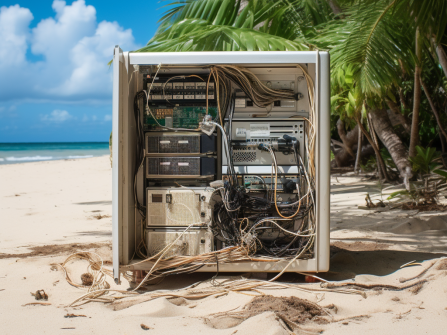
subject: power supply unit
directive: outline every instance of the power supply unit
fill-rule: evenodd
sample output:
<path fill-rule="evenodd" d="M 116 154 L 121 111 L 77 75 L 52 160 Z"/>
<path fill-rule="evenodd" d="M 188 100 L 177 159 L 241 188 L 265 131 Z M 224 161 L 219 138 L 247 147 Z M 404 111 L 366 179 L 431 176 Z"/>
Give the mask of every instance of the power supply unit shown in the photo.
<path fill-rule="evenodd" d="M 184 229 L 177 229 L 173 228 L 165 229 L 151 228 L 146 230 L 146 244 L 148 248 L 148 256 L 153 256 L 166 248 L 167 246 L 172 245 L 163 258 L 167 258 L 175 256 L 193 256 L 206 253 L 213 251 L 213 245 L 212 232 L 207 228 L 191 228 L 184 233 Z"/>
<path fill-rule="evenodd" d="M 154 226 L 169 227 L 187 226 L 192 224 L 199 225 L 205 225 L 210 223 L 211 217 L 211 213 L 210 202 L 212 191 L 211 189 L 200 188 L 196 188 L 185 189 L 171 188 L 167 189 L 151 188 L 147 188 L 147 210 L 146 223 L 148 227 Z"/>
<path fill-rule="evenodd" d="M 217 149 L 217 143 L 216 136 L 214 135 L 209 136 L 205 134 L 181 132 L 147 132 L 145 141 L 146 147 L 145 155 L 166 154 L 177 154 L 181 155 L 188 154 L 205 154 L 216 153 Z"/>
<path fill-rule="evenodd" d="M 146 177 L 149 178 L 188 178 L 214 176 L 216 173 L 216 159 L 212 157 L 146 157 L 146 166 L 147 170 Z"/>

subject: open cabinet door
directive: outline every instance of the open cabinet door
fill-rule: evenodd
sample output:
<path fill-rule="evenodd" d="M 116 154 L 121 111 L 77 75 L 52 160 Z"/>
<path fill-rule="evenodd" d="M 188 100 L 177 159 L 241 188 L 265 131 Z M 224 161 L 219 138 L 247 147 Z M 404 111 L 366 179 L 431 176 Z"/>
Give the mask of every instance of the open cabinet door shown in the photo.
<path fill-rule="evenodd" d="M 120 232 L 122 225 L 121 219 L 122 211 L 120 205 L 122 201 L 119 190 L 120 156 L 120 133 L 121 135 L 120 123 L 122 103 L 122 87 L 120 80 L 123 75 L 122 70 L 123 56 L 123 52 L 119 46 L 114 47 L 113 68 L 113 116 L 112 139 L 112 242 L 113 264 L 113 271 L 114 279 L 117 284 L 120 284 L 120 275 L 119 268 L 121 256 L 121 250 L 122 243 L 120 240 L 121 236 Z"/>

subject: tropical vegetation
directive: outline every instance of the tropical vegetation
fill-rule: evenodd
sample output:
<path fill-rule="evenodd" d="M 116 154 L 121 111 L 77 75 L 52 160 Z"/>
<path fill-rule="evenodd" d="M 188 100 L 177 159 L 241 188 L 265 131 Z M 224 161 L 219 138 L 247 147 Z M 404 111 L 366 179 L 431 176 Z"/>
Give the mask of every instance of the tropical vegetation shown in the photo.
<path fill-rule="evenodd" d="M 445 48 L 447 41 L 447 1 L 443 0 L 210 0 L 178 0 L 166 3 L 167 9 L 154 36 L 140 52 L 177 51 L 261 51 L 328 50 L 331 55 L 331 81 L 332 97 L 331 101 L 333 150 L 334 154 L 333 167 L 342 167 L 356 163 L 357 169 L 372 156 L 376 158 L 378 173 L 383 180 L 407 180 L 417 175 L 413 164 L 418 154 L 417 146 L 438 148 L 445 156 L 447 136 L 447 58 Z"/>

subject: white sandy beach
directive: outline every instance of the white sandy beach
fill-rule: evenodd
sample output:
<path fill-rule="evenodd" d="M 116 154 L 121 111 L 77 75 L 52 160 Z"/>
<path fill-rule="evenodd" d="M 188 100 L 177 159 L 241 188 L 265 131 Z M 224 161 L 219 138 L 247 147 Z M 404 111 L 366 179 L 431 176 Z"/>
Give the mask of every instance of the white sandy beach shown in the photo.
<path fill-rule="evenodd" d="M 92 302 L 75 308 L 66 306 L 87 291 L 68 285 L 62 270 L 52 264 L 61 263 L 72 253 L 78 251 L 95 251 L 106 261 L 111 261 L 111 171 L 109 158 L 106 156 L 76 160 L 41 162 L 0 166 L 0 334 L 224 334 L 262 334 L 269 335 L 292 334 L 272 311 L 245 319 L 223 318 L 210 315 L 220 312 L 238 311 L 253 299 L 254 292 L 228 294 L 195 300 L 159 298 L 123 308 L 119 303 L 111 306 L 98 302 Z M 322 331 L 327 334 L 445 334 L 447 326 L 447 262 L 441 258 L 447 255 L 447 213 L 441 213 L 394 210 L 361 210 L 356 206 L 363 205 L 366 193 L 379 195 L 377 183 L 357 177 L 333 177 L 331 184 L 331 272 L 319 275 L 329 280 L 355 279 L 356 283 L 400 286 L 422 280 L 421 284 L 404 290 L 370 289 L 364 291 L 365 295 L 347 294 L 325 290 L 308 292 L 294 289 L 259 290 L 263 293 L 275 296 L 293 296 L 308 300 L 324 307 L 335 305 L 329 310 L 328 323 L 307 323 L 299 333 Z M 210 277 L 214 274 L 194 274 L 167 278 L 153 289 L 177 289 Z M 80 275 L 86 271 L 87 262 L 78 262 L 69 265 L 70 276 L 80 282 Z M 48 294 L 48 305 L 23 305 L 37 301 L 30 293 L 42 289 Z M 128 289 L 129 285 L 124 279 L 119 287 L 108 277 L 111 288 Z M 400 266 L 413 260 L 424 261 L 421 265 L 408 267 L 399 270 Z M 300 281 L 302 276 L 288 274 L 281 281 Z M 65 318 L 67 314 L 84 315 L 76 318 Z M 320 283 L 314 283 L 306 286 L 320 289 Z M 142 329 L 141 324 L 148 326 L 149 330 Z M 424 269 L 429 269 L 414 280 Z"/>

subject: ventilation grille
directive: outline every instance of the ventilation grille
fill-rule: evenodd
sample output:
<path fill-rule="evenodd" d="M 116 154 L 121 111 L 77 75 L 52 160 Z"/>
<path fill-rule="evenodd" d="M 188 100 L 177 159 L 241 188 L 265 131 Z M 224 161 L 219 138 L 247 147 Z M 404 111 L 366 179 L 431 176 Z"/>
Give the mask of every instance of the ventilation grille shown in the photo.
<path fill-rule="evenodd" d="M 167 157 L 165 158 L 157 158 L 147 157 L 147 163 L 148 175 L 200 175 L 200 157 L 178 158 Z"/>
<path fill-rule="evenodd" d="M 183 231 L 149 231 L 147 235 L 147 244 L 149 256 L 155 255 L 165 248 L 168 245 L 174 243 L 164 257 L 165 258 L 184 255 L 187 256 L 192 256 L 204 253 L 211 252 L 212 248 L 211 235 L 209 231 L 203 229 L 198 231 L 193 231 L 187 232 L 182 235 Z"/>
<path fill-rule="evenodd" d="M 149 232 L 147 240 L 149 256 L 155 255 L 164 249 L 168 245 L 174 243 L 165 255 L 164 258 L 167 258 L 175 256 L 190 255 L 196 255 L 197 251 L 195 247 L 197 243 L 194 243 L 196 239 L 187 232 L 176 241 L 176 240 L 181 234 L 181 232 Z"/>
<path fill-rule="evenodd" d="M 256 161 L 256 152 L 254 151 L 245 151 L 239 150 L 237 151 L 233 151 L 233 161 L 236 162 L 252 162 Z"/>
<path fill-rule="evenodd" d="M 147 153 L 200 153 L 200 136 L 188 136 L 147 136 Z"/>

